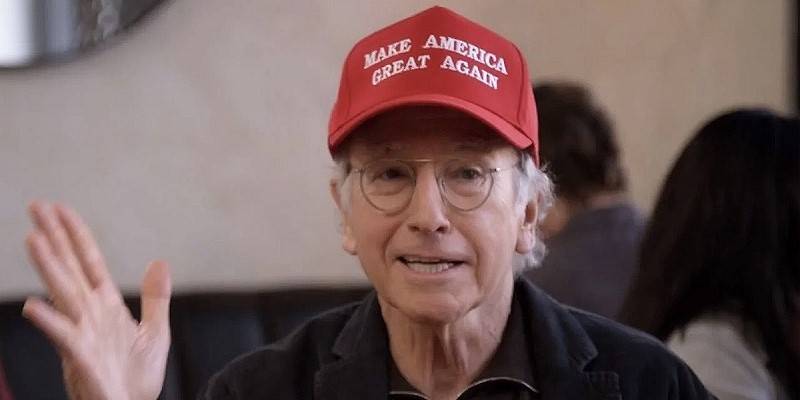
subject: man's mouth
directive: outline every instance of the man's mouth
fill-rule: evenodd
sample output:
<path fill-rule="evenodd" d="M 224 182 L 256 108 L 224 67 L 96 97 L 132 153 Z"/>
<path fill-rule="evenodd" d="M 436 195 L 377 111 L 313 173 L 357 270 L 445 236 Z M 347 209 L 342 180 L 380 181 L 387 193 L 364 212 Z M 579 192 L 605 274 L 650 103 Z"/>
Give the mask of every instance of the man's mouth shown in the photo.
<path fill-rule="evenodd" d="M 440 273 L 463 264 L 463 261 L 438 258 L 421 257 L 411 256 L 402 256 L 397 259 L 404 264 L 408 268 L 416 272 L 425 273 Z"/>

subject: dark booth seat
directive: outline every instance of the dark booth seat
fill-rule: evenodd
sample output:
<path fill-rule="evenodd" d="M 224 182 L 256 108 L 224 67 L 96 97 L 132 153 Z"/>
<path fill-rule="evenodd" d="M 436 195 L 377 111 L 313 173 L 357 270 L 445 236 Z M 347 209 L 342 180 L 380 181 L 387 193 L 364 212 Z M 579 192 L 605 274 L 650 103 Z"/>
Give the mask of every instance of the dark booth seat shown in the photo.
<path fill-rule="evenodd" d="M 325 310 L 361 299 L 367 292 L 368 288 L 300 288 L 273 291 L 242 293 L 209 293 L 178 295 L 173 297 L 171 308 L 172 341 L 165 383 L 160 399 L 169 400 L 194 399 L 197 392 L 214 373 L 235 357 L 283 337 L 304 321 Z M 9 387 L 15 400 L 66 399 L 62 381 L 59 357 L 45 337 L 21 316 L 22 301 L 13 301 L 0 304 L 0 355 Z M 139 314 L 138 299 L 125 298 L 135 316 Z"/>

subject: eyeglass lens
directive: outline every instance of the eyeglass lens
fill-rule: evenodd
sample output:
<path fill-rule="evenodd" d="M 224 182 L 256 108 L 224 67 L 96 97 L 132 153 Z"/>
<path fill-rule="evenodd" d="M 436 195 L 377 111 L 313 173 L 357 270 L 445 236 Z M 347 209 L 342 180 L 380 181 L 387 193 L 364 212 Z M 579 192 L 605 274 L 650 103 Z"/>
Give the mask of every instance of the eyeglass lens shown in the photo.
<path fill-rule="evenodd" d="M 375 208 L 389 212 L 398 211 L 407 206 L 413 196 L 416 179 L 415 169 L 407 162 L 400 160 L 377 160 L 366 165 L 363 169 L 361 175 L 361 188 L 366 198 Z M 486 200 L 493 185 L 493 177 L 491 170 L 477 161 L 467 160 L 450 160 L 436 167 L 436 174 L 439 187 L 444 199 L 455 208 L 462 210 L 469 210 L 479 207 Z"/>

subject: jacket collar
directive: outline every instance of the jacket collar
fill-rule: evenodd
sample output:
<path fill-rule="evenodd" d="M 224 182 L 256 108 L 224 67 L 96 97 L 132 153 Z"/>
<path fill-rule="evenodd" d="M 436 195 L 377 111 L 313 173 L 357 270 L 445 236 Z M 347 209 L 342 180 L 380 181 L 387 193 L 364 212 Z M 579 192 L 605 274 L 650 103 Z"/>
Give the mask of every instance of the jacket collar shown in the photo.
<path fill-rule="evenodd" d="M 519 297 L 525 322 L 524 327 L 530 341 L 531 358 L 536 365 L 537 381 L 544 399 L 611 399 L 620 398 L 617 373 L 609 371 L 592 371 L 586 368 L 598 354 L 598 350 L 584 329 L 568 310 L 526 280 L 521 278 L 516 281 L 514 295 Z M 388 363 L 389 351 L 387 331 L 374 290 L 356 309 L 341 331 L 334 344 L 332 350 L 338 359 L 322 366 L 315 376 L 315 398 L 326 400 L 345 399 L 385 399 L 388 392 Z"/>
<path fill-rule="evenodd" d="M 537 377 L 544 399 L 610 399 L 621 398 L 618 381 L 618 375 L 612 371 L 593 371 L 588 364 L 598 356 L 598 349 L 578 320 L 574 317 L 567 307 L 557 302 L 525 279 L 518 279 L 515 285 L 515 296 L 519 296 L 527 322 L 526 325 L 528 338 L 532 338 L 532 358 L 536 364 Z"/>
<path fill-rule="evenodd" d="M 315 398 L 324 400 L 347 399 L 385 399 L 388 392 L 388 369 L 387 359 L 389 355 L 388 336 L 377 299 L 377 294 L 373 290 L 356 309 L 339 334 L 331 350 L 338 360 L 322 366 L 315 376 Z"/>

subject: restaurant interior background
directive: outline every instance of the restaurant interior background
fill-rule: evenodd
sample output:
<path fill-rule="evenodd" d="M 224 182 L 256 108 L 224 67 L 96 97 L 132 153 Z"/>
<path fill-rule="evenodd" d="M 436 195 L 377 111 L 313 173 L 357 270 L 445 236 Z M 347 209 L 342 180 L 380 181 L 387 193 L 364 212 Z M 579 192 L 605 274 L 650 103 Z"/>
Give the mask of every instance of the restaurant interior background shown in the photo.
<path fill-rule="evenodd" d="M 171 262 L 176 289 L 183 292 L 208 288 L 238 290 L 298 285 L 357 285 L 365 282 L 356 260 L 341 251 L 335 209 L 327 191 L 332 165 L 326 146 L 326 126 L 344 56 L 357 39 L 389 23 L 435 4 L 431 1 L 328 1 L 170 0 L 160 5 L 147 3 L 128 20 L 117 20 L 134 25 L 108 35 L 96 49 L 77 48 L 77 55 L 29 58 L 35 65 L 23 68 L 25 57 L 6 58 L 8 69 L 0 69 L 0 275 L 0 299 L 17 299 L 42 289 L 27 262 L 23 242 L 29 227 L 25 207 L 32 198 L 52 199 L 74 205 L 94 228 L 116 278 L 125 290 L 135 292 L 147 261 L 158 258 Z M 700 123 L 720 111 L 739 105 L 765 106 L 784 112 L 797 112 L 797 4 L 789 0 L 693 0 L 591 1 L 525 0 L 501 1 L 464 0 L 439 2 L 513 40 L 527 57 L 533 80 L 566 79 L 587 83 L 616 121 L 634 201 L 647 211 L 674 156 Z"/>

